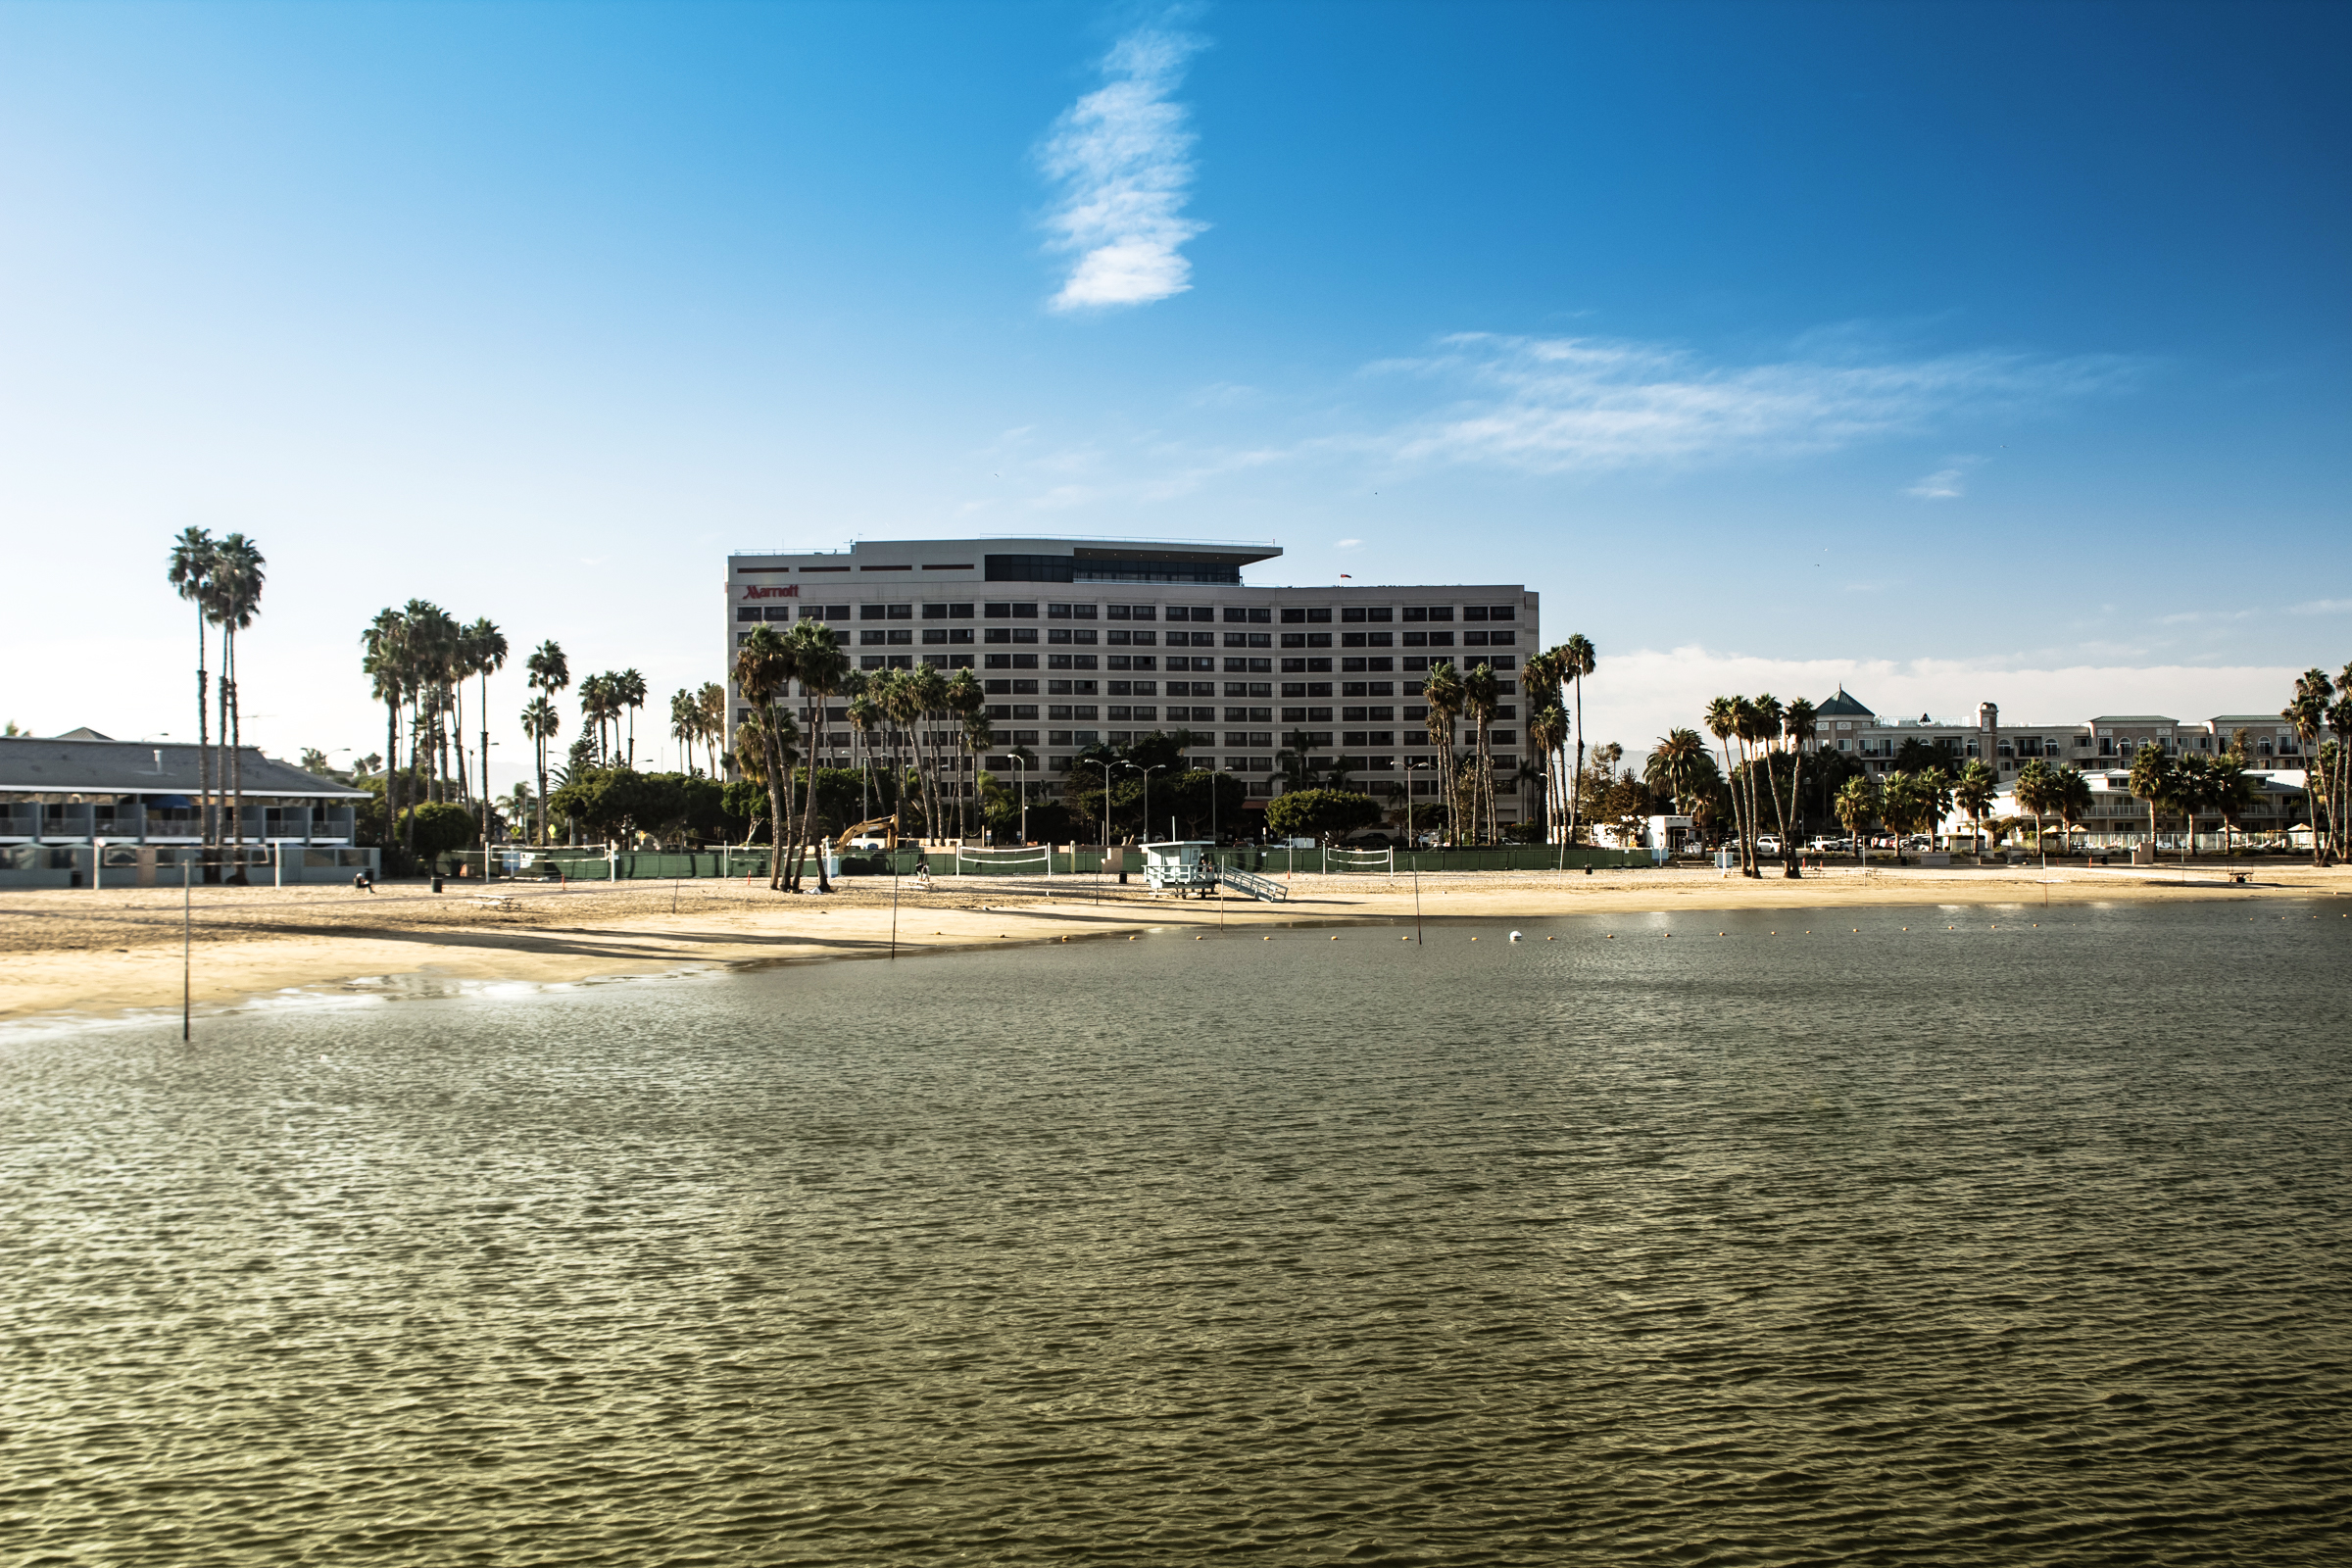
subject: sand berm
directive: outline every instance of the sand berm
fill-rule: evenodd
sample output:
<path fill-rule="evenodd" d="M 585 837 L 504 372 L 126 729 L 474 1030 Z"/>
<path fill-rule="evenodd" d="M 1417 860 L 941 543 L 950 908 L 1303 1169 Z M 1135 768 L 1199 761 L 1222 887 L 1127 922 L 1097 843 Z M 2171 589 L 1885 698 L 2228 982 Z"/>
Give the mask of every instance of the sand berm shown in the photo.
<path fill-rule="evenodd" d="M 853 878 L 831 897 L 777 895 L 757 883 L 707 881 L 497 885 L 495 900 L 464 881 L 435 896 L 423 884 L 388 884 L 371 894 L 347 887 L 195 889 L 184 913 L 181 889 L 68 890 L 0 893 L 0 1019 L 178 1006 L 185 917 L 194 1000 L 209 1007 L 285 992 L 361 993 L 405 979 L 558 983 L 763 961 L 883 956 L 893 950 L 891 883 Z M 1487 924 L 1616 913 L 1690 913 L 1747 909 L 2056 905 L 2135 900 L 2352 898 L 2352 871 L 2265 862 L 2148 869 L 2069 867 L 1837 868 L 1799 880 L 1743 878 L 1685 867 L 1592 875 L 1528 872 L 1424 874 L 1419 880 L 1420 912 L 1450 940 L 1485 934 Z M 947 878 L 925 890 L 899 883 L 896 945 L 899 954 L 1167 931 L 1252 933 L 1315 924 L 1366 925 L 1414 919 L 1413 879 L 1363 874 L 1296 876 L 1283 903 L 1152 899 L 1142 880 Z"/>

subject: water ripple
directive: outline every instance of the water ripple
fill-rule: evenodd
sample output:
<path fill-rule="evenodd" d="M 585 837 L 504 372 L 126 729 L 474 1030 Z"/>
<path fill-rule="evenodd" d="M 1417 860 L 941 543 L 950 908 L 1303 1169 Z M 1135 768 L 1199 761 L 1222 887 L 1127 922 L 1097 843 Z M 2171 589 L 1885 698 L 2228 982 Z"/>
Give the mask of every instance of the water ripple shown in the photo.
<path fill-rule="evenodd" d="M 2207 905 L 2028 912 L 1796 917 L 1635 922 L 1554 921 L 1518 949 L 1440 925 L 1425 949 L 1376 933 L 1206 944 L 1178 939 L 786 969 L 687 982 L 214 1017 L 186 1049 L 156 1026 L 0 1038 L 10 1137 L 0 1151 L 2 1539 L 24 1563 L 1180 1563 L 1240 1554 L 1292 1563 L 2324 1563 L 2352 1529 L 2344 1172 L 2352 1081 L 2340 998 L 2349 934 L 2336 919 L 2253 923 Z"/>

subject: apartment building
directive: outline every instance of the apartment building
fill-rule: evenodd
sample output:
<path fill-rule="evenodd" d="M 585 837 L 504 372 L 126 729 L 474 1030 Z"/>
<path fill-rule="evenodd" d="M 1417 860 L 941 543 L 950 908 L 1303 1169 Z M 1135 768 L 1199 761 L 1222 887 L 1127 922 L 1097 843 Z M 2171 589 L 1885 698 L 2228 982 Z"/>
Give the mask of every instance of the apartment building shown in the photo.
<path fill-rule="evenodd" d="M 1505 689 L 1493 733 L 1499 778 L 1519 768 L 1523 721 L 1516 670 L 1539 643 L 1539 597 L 1519 584 L 1274 586 L 1244 582 L 1244 570 L 1280 559 L 1280 548 L 1168 541 L 1004 538 L 950 541 L 860 541 L 840 552 L 746 552 L 729 556 L 726 591 L 728 658 L 754 623 L 826 620 L 858 669 L 971 669 L 982 682 L 999 750 L 979 763 L 1006 778 L 1016 746 L 1037 759 L 1040 797 L 1057 793 L 1070 759 L 1090 744 L 1125 745 L 1155 731 L 1191 733 L 1190 763 L 1241 777 L 1253 804 L 1271 798 L 1276 755 L 1299 735 L 1320 766 L 1348 757 L 1356 785 L 1434 793 L 1434 757 L 1418 693 L 1431 666 L 1492 664 Z M 812 748 L 824 766 L 853 766 L 856 745 L 842 706 L 829 707 Z M 1515 792 L 1497 804 L 1502 821 L 1517 821 L 1529 803 Z M 942 727 L 938 754 L 954 758 L 957 737 Z M 733 688 L 729 738 L 744 710 Z"/>
<path fill-rule="evenodd" d="M 2308 798 L 2300 776 L 2305 759 L 2299 738 L 2278 714 L 2221 714 L 2190 722 L 2160 714 L 2104 714 L 2066 724 L 2003 724 L 1996 704 L 1981 704 L 1975 720 L 1880 716 L 1842 689 L 1819 708 L 1818 747 L 1852 755 L 1873 774 L 1888 772 L 1908 740 L 1945 751 L 1953 773 L 1974 759 L 1991 763 L 2001 790 L 1993 815 L 2020 814 L 2013 796 L 2018 773 L 2034 759 L 2084 773 L 2093 795 L 2080 825 L 2094 835 L 2143 835 L 2148 826 L 2148 808 L 2129 789 L 2131 760 L 2143 746 L 2161 746 L 2173 755 L 2217 755 L 2231 750 L 2238 731 L 2245 731 L 2253 799 L 2235 817 L 2238 832 L 2280 833 L 2309 820 Z M 2160 812 L 2157 821 L 2160 833 L 2183 832 L 2186 823 L 2178 812 Z M 1956 811 L 1942 824 L 1945 832 L 1966 832 L 1966 817 Z M 2218 819 L 2207 817 L 2205 827 L 2219 833 Z"/>
<path fill-rule="evenodd" d="M 1816 746 L 1853 755 L 1873 773 L 1886 773 L 1907 740 L 1948 752 L 1956 767 L 1975 758 L 1989 761 L 2005 788 L 2027 760 L 2037 759 L 2086 771 L 2128 767 L 2131 757 L 2143 746 L 2159 743 L 2175 754 L 2217 754 L 2230 750 L 2237 730 L 2248 731 L 2250 770 L 2299 770 L 2303 764 L 2300 742 L 2278 714 L 2221 714 L 2190 722 L 2160 714 L 2105 714 L 2072 722 L 2004 724 L 1997 704 L 1982 703 L 1974 719 L 1880 715 L 1841 688 L 1818 707 Z"/>

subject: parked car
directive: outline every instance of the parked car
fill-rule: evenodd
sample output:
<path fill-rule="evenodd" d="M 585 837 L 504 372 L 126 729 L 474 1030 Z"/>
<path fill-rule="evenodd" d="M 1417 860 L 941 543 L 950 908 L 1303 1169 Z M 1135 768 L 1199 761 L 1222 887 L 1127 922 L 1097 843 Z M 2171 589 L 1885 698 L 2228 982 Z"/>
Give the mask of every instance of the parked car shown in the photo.
<path fill-rule="evenodd" d="M 1781 841 L 1777 835 L 1768 833 L 1757 836 L 1756 845 L 1758 853 L 1765 855 L 1777 855 L 1781 853 Z"/>

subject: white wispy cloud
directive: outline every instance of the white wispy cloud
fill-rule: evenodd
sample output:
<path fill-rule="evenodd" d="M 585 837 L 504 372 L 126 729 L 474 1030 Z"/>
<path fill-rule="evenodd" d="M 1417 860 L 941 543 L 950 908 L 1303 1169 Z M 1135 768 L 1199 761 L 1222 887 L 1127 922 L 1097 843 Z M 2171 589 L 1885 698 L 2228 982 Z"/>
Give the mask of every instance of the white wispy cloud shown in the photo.
<path fill-rule="evenodd" d="M 1195 169 L 1190 155 L 1196 139 L 1186 108 L 1171 100 L 1191 57 L 1206 45 L 1200 37 L 1153 24 L 1122 37 L 1101 64 L 1104 84 L 1084 96 L 1058 119 L 1038 156 L 1046 173 L 1061 187 L 1057 204 L 1046 220 L 1054 250 L 1076 255 L 1070 271 L 1051 305 L 1060 312 L 1148 304 L 1189 290 L 1191 267 L 1180 248 L 1208 225 L 1184 215 Z"/>
<path fill-rule="evenodd" d="M 2140 363 L 2111 355 L 2059 359 L 1989 350 L 1920 358 L 1796 357 L 1751 365 L 1711 364 L 1690 352 L 1659 344 L 1592 338 L 1536 338 L 1466 332 L 1444 339 L 1432 356 L 1376 363 L 1373 373 L 1421 377 L 1456 390 L 1449 404 L 1372 442 L 1401 462 L 1480 464 L 1539 472 L 1593 470 L 1746 457 L 1791 457 L 1823 453 L 1874 438 L 1916 432 L 1954 415 L 2027 411 L 2119 387 L 2140 373 Z"/>
<path fill-rule="evenodd" d="M 1925 476 L 1906 489 L 1905 493 L 1916 498 L 1926 500 L 1946 500 L 1962 498 L 1966 493 L 1965 472 L 1961 467 L 1953 466 L 1937 470 Z"/>
<path fill-rule="evenodd" d="M 1348 549 L 1360 547 L 1363 541 L 1359 538 L 1348 538 L 1336 541 L 1336 548 Z"/>

